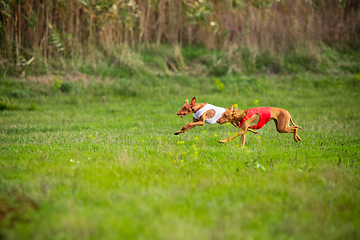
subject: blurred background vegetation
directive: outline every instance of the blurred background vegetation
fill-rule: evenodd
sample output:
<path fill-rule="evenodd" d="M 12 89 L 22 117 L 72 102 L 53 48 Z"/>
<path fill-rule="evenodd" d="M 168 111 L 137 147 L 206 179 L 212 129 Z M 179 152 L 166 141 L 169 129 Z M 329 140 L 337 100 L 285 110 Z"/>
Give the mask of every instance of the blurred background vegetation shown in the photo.
<path fill-rule="evenodd" d="M 3 76 L 9 75 L 21 77 L 28 75 L 39 75 L 70 72 L 98 75 L 125 76 L 144 71 L 159 74 L 166 72 L 181 72 L 193 75 L 207 75 L 220 76 L 234 73 L 250 74 L 265 73 L 270 74 L 297 73 L 306 71 L 335 74 L 341 72 L 360 73 L 360 1 L 356 0 L 216 0 L 59 0 L 52 1 L 40 0 L 2 0 L 0 4 L 0 70 Z"/>

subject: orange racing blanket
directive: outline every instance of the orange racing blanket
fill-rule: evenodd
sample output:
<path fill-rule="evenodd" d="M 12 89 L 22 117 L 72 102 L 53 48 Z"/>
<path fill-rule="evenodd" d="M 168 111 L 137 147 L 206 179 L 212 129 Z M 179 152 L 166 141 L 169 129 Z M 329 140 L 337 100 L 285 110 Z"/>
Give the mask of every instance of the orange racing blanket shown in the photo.
<path fill-rule="evenodd" d="M 259 114 L 259 121 L 256 125 L 252 126 L 251 126 L 248 128 L 255 129 L 259 129 L 263 127 L 266 123 L 270 121 L 271 115 L 270 108 L 268 107 L 259 107 L 261 108 L 256 108 L 248 109 L 247 108 L 248 112 L 240 121 L 240 126 L 247 120 L 255 114 Z"/>

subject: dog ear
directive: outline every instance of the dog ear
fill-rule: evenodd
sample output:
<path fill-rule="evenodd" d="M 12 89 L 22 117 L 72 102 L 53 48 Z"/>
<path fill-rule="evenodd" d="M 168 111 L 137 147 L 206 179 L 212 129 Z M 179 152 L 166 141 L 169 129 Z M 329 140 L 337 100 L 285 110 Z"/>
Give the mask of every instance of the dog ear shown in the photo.
<path fill-rule="evenodd" d="M 185 99 L 185 103 L 188 103 L 188 99 Z"/>
<path fill-rule="evenodd" d="M 194 96 L 191 102 L 191 105 L 195 105 L 196 99 Z"/>
<path fill-rule="evenodd" d="M 229 110 L 233 110 L 233 106 L 232 104 L 229 108 Z"/>

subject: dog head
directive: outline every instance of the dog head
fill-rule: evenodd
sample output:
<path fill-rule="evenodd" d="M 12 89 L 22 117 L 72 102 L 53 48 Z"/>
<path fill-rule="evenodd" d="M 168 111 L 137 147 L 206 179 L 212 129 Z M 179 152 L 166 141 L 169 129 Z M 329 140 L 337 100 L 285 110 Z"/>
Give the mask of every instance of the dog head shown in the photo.
<path fill-rule="evenodd" d="M 229 122 L 232 122 L 234 120 L 237 109 L 233 109 L 233 105 L 232 105 L 227 109 L 226 109 L 224 113 L 223 112 L 222 117 L 220 117 L 217 121 L 217 123 L 222 124 Z"/>
<path fill-rule="evenodd" d="M 185 100 L 185 104 L 183 105 L 181 109 L 177 114 L 178 115 L 182 116 L 180 117 L 182 118 L 187 115 L 191 113 L 195 113 L 194 107 L 196 102 L 196 98 L 194 96 L 192 100 L 189 104 L 188 99 Z"/>

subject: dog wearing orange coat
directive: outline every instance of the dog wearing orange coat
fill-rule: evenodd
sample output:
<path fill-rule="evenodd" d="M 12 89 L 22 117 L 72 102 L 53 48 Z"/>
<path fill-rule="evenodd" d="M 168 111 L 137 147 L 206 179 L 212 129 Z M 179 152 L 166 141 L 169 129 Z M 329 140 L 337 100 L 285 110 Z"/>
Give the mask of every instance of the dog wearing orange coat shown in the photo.
<path fill-rule="evenodd" d="M 246 134 L 247 130 L 256 129 L 260 129 L 267 123 L 271 120 L 274 120 L 276 125 L 277 131 L 280 133 L 294 133 L 294 142 L 303 141 L 297 134 L 297 130 L 302 128 L 294 123 L 289 112 L 284 109 L 272 107 L 265 107 L 255 108 L 244 110 L 240 110 L 234 109 L 232 104 L 229 109 L 226 109 L 221 118 L 217 120 L 218 123 L 223 124 L 229 122 L 240 129 L 237 134 L 230 137 L 224 140 L 218 141 L 221 143 L 225 143 L 232 140 L 236 137 L 241 136 L 241 147 L 244 147 L 245 143 Z M 289 121 L 291 122 L 293 126 L 289 126 Z"/>

